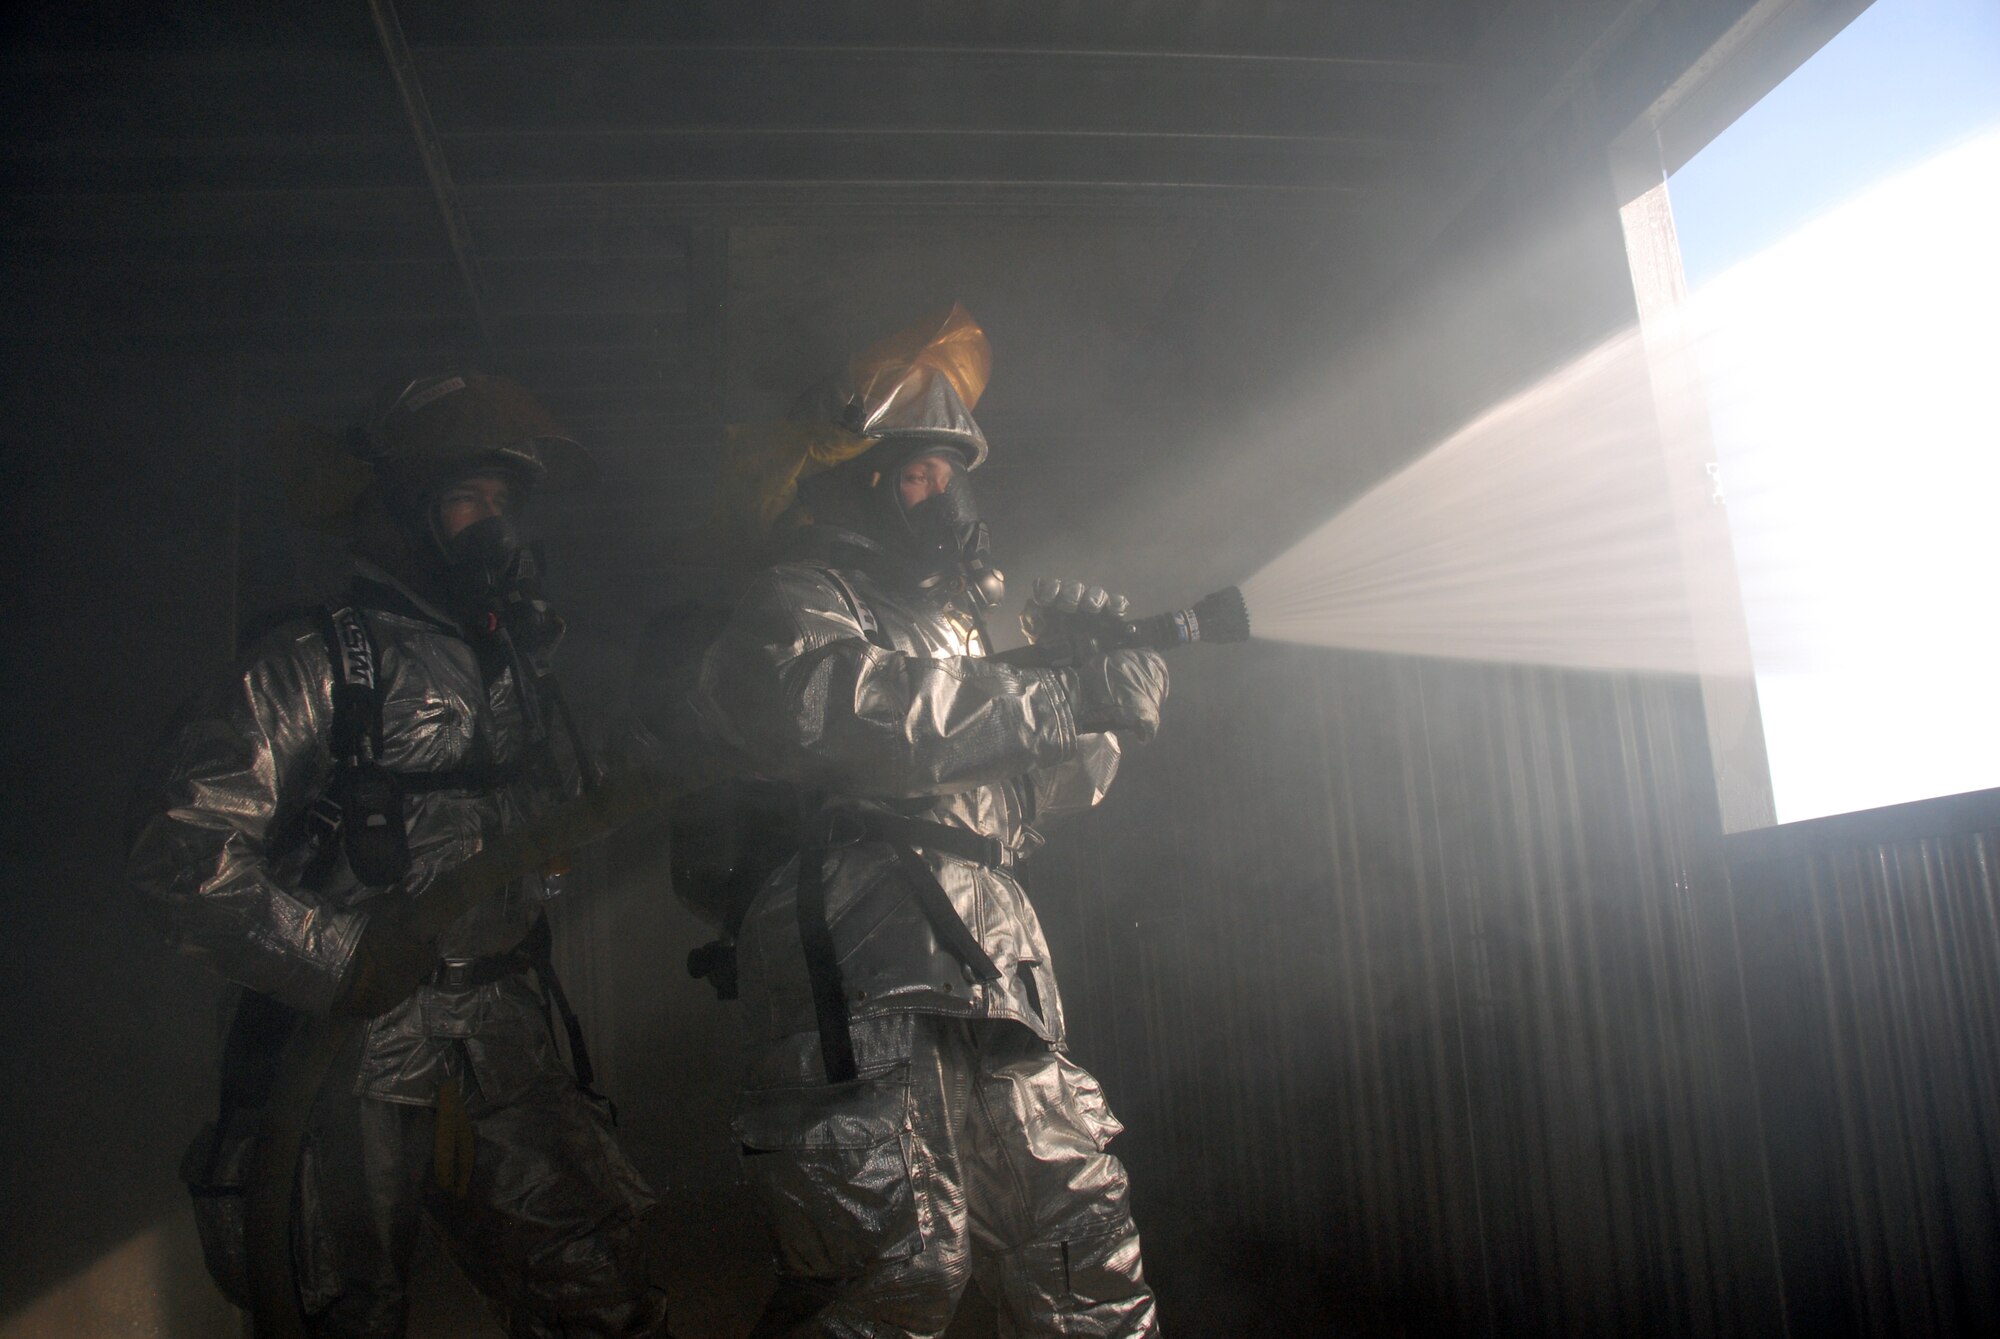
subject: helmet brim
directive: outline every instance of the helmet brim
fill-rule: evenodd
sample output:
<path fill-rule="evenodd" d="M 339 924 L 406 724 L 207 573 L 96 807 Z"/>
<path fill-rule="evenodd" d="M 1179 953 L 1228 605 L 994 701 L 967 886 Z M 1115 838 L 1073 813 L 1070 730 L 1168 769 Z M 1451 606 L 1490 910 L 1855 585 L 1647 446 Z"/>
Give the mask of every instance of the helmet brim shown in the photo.
<path fill-rule="evenodd" d="M 377 430 L 385 448 L 377 469 L 404 490 L 423 493 L 449 478 L 492 464 L 516 471 L 536 491 L 558 491 L 590 484 L 599 476 L 596 464 L 588 452 L 523 389 L 499 378 L 467 373 L 453 392 L 431 395 L 409 410 L 392 410 Z"/>

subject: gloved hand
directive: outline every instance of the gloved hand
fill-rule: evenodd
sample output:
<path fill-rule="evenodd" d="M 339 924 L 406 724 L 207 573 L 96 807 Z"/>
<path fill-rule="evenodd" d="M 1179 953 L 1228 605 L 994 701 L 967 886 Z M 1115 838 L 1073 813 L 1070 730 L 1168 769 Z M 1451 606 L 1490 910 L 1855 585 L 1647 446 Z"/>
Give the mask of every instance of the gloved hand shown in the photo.
<path fill-rule="evenodd" d="M 1071 683 L 1072 710 L 1078 734 L 1115 731 L 1137 743 L 1149 742 L 1158 732 L 1161 709 L 1169 688 L 1167 668 L 1159 653 L 1147 648 L 1124 648 L 1091 657 L 1074 670 L 1063 671 Z"/>
<path fill-rule="evenodd" d="M 1125 618 L 1130 603 L 1125 597 L 1109 595 L 1103 588 L 1049 578 L 1038 578 L 1021 617 L 1021 629 L 1031 642 L 1040 642 L 1058 636 L 1091 636 L 1108 622 Z"/>
<path fill-rule="evenodd" d="M 344 980 L 331 1008 L 334 1014 L 372 1018 L 386 1012 L 408 999 L 437 966 L 440 959 L 434 944 L 420 939 L 407 927 L 407 902 L 401 898 L 377 898 L 381 905 L 367 912 L 361 933 Z"/>

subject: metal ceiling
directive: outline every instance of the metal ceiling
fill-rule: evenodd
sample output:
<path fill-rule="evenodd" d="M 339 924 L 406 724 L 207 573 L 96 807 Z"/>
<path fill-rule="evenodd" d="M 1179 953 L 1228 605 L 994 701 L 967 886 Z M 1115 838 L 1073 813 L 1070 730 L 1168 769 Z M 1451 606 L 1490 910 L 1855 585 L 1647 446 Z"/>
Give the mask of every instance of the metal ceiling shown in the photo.
<path fill-rule="evenodd" d="M 685 309 L 692 228 L 1002 218 L 1114 225 L 1394 213 L 1401 201 L 1461 197 L 1489 138 L 1519 132 L 1524 106 L 1507 81 L 1531 73 L 1545 95 L 1544 53 L 1611 30 L 1646 4 L 1517 5 L 1385 3 L 888 4 L 575 5 L 416 5 L 356 4 L 271 15 L 243 4 L 170 20 L 89 7 L 28 18 L 5 58 L 10 130 L 0 167 L 12 201 L 6 239 L 33 257 L 92 258 L 93 275 L 46 302 L 123 319 L 149 307 L 163 329 L 233 338 L 253 330 L 339 339 L 457 342 L 489 300 L 494 341 L 632 346 L 650 339 L 646 320 Z M 140 268 L 165 280 L 154 301 L 119 299 Z M 447 188 L 449 225 L 426 198 L 425 161 Z M 414 136 L 401 92 L 423 106 L 436 134 Z M 467 292 L 446 293 L 455 242 Z M 175 300 L 176 285 L 211 296 L 198 304 Z"/>
<path fill-rule="evenodd" d="M 382 380 L 416 363 L 469 357 L 530 384 L 603 455 L 619 488 L 574 521 L 597 535 L 670 529 L 697 517 L 720 422 L 770 411 L 855 341 L 942 300 L 974 297 L 1003 353 L 989 412 L 1013 426 L 1017 463 L 1113 450 L 1090 423 L 1161 345 L 1207 329 L 1220 338 L 1311 293 L 1358 310 L 1467 207 L 1510 149 L 1529 141 L 1659 9 L 1654 0 L 1299 0 L 934 3 L 429 3 L 351 2 L 277 9 L 243 2 L 137 14 L 106 2 L 19 13 L 0 66 L 6 303 L 0 341 L 197 358 L 253 415 L 341 417 Z M 659 562 L 638 540 L 621 562 Z"/>

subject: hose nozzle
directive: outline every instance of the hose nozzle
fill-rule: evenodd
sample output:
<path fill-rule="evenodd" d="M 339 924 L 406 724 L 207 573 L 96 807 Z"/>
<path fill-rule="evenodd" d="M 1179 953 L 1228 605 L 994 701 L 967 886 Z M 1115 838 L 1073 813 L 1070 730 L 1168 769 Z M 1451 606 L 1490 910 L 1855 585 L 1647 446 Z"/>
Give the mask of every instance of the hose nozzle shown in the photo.
<path fill-rule="evenodd" d="M 991 659 L 1000 663 L 1025 668 L 1055 668 L 1080 664 L 1090 657 L 1121 648 L 1148 648 L 1162 652 L 1199 642 L 1212 644 L 1239 643 L 1250 639 L 1249 610 L 1240 588 L 1231 586 L 1203 598 L 1192 606 L 1132 621 L 1103 613 L 1092 616 L 1089 625 L 1044 638 L 1030 645 L 995 654 Z"/>
<path fill-rule="evenodd" d="M 1214 644 L 1244 642 L 1250 637 L 1250 619 L 1246 601 L 1239 587 L 1230 586 L 1206 596 L 1190 607 L 1132 621 L 1127 626 L 1128 635 L 1120 644 L 1166 650 L 1198 642 Z"/>

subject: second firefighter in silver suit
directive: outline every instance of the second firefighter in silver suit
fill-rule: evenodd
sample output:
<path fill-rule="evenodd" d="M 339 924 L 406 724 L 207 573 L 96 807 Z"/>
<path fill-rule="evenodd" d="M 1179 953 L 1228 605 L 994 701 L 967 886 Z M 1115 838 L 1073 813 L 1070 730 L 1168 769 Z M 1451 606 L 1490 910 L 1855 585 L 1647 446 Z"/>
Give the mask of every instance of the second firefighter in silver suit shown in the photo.
<path fill-rule="evenodd" d="M 1044 932 L 1014 868 L 1042 842 L 1035 825 L 1102 799 L 1128 745 L 1153 735 L 1167 687 L 1164 666 L 1152 651 L 1115 651 L 1065 669 L 1021 669 L 988 660 L 981 607 L 998 593 L 967 477 L 987 453 L 969 408 L 985 378 L 985 339 L 959 308 L 929 340 L 859 360 L 814 410 L 840 429 L 848 459 L 801 479 L 797 506 L 779 524 L 786 560 L 757 576 L 706 660 L 697 702 L 712 728 L 760 774 L 794 782 L 805 801 L 805 853 L 770 878 L 740 923 L 736 952 L 750 1053 L 737 1124 L 745 1174 L 768 1208 L 786 1286 L 757 1333 L 870 1336 L 941 1335 L 969 1281 L 999 1309 L 1002 1335 L 1140 1336 L 1157 1332 L 1122 1164 L 1107 1148 L 1122 1128 L 1093 1077 L 1067 1056 L 1062 996 Z"/>
<path fill-rule="evenodd" d="M 490 895 L 430 943 L 402 931 L 405 914 L 441 875 L 564 797 L 577 759 L 555 753 L 547 719 L 553 691 L 545 663 L 559 629 L 536 596 L 511 526 L 528 491 L 582 478 L 588 459 L 518 387 L 472 374 L 410 381 L 366 433 L 367 466 L 330 449 L 359 489 L 329 512 L 353 521 L 358 572 L 340 602 L 283 622 L 252 645 L 236 669 L 186 708 L 142 775 L 134 798 L 130 877 L 175 944 L 241 986 L 225 1060 L 223 1113 L 192 1149 L 188 1168 L 211 1272 L 237 1303 L 248 1306 L 243 1177 L 278 1049 L 302 1016 L 346 1013 L 371 1019 L 358 1052 L 344 1058 L 315 1108 L 296 1183 L 295 1265 L 306 1329 L 317 1339 L 393 1339 L 405 1332 L 410 1271 L 421 1220 L 427 1217 L 509 1334 L 524 1339 L 663 1334 L 665 1298 L 651 1285 L 642 1221 L 654 1198 L 615 1141 L 607 1106 L 561 1056 L 550 1011 L 560 992 L 548 963 L 543 878 L 517 881 Z"/>

